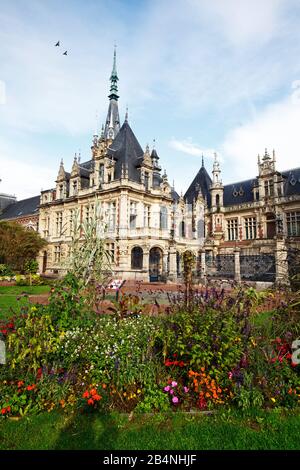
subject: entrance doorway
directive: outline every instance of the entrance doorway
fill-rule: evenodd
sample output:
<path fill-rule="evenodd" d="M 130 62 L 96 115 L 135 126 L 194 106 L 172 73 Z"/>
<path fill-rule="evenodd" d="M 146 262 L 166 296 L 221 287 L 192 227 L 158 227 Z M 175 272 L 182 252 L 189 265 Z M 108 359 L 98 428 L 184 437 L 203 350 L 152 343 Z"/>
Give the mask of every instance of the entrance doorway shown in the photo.
<path fill-rule="evenodd" d="M 149 253 L 149 274 L 150 282 L 156 282 L 160 281 L 162 276 L 163 270 L 163 254 L 161 249 L 157 247 L 152 247 Z"/>

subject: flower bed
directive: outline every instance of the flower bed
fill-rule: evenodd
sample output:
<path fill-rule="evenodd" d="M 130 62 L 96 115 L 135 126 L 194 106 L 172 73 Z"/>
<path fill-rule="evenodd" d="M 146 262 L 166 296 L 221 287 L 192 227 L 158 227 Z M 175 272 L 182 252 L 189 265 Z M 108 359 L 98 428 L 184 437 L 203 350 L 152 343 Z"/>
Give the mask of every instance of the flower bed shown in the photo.
<path fill-rule="evenodd" d="M 3 417 L 20 416 L 58 408 L 67 411 L 79 408 L 86 411 L 115 409 L 124 412 L 148 412 L 175 410 L 214 410 L 220 407 L 236 406 L 244 409 L 252 407 L 297 407 L 300 401 L 300 366 L 293 362 L 292 343 L 300 335 L 298 303 L 289 298 L 283 299 L 278 309 L 270 312 L 258 312 L 264 297 L 252 289 L 227 292 L 215 289 L 204 290 L 190 298 L 188 307 L 178 298 L 173 300 L 168 312 L 157 317 L 143 315 L 143 306 L 137 296 L 124 297 L 113 305 L 109 314 L 98 315 L 91 307 L 95 305 L 95 291 L 90 300 L 86 289 L 84 297 L 77 279 L 67 276 L 63 282 L 52 288 L 48 305 L 29 305 L 23 308 L 21 314 L 0 326 L 7 348 L 7 364 L 0 366 L 0 408 Z"/>

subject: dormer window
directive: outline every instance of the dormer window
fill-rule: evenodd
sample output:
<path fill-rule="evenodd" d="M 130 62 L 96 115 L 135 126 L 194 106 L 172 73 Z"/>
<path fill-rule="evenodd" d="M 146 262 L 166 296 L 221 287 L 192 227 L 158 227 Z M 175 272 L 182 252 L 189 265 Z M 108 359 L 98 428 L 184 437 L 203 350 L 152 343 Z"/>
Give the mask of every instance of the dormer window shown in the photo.
<path fill-rule="evenodd" d="M 104 182 L 104 164 L 100 164 L 99 171 L 99 182 L 102 183 Z"/>
<path fill-rule="evenodd" d="M 145 189 L 148 190 L 149 190 L 149 173 L 147 172 L 146 171 L 144 175 L 144 179 Z"/>
<path fill-rule="evenodd" d="M 77 181 L 74 181 L 73 184 L 73 195 L 76 195 L 78 191 L 78 188 Z"/>
<path fill-rule="evenodd" d="M 270 197 L 274 196 L 274 183 L 272 179 L 268 180 L 267 179 L 264 183 L 265 195 L 266 197 Z"/>

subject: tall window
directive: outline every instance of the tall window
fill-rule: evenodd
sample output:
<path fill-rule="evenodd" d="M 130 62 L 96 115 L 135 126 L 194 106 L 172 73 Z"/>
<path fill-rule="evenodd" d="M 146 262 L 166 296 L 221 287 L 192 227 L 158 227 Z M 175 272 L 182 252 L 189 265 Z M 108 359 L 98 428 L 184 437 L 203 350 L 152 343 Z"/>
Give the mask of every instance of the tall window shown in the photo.
<path fill-rule="evenodd" d="M 266 180 L 264 183 L 265 195 L 266 197 L 270 197 L 274 196 L 274 185 L 273 180 Z"/>
<path fill-rule="evenodd" d="M 137 203 L 135 202 L 130 202 L 130 229 L 134 229 L 136 228 L 137 212 Z"/>
<path fill-rule="evenodd" d="M 246 217 L 248 218 L 244 218 L 245 228 L 245 235 L 246 239 L 255 239 L 256 237 L 256 218 L 254 217 Z"/>
<path fill-rule="evenodd" d="M 56 263 L 60 262 L 61 258 L 61 247 L 59 245 L 55 245 L 57 246 L 54 246 L 54 260 Z"/>
<path fill-rule="evenodd" d="M 115 244 L 113 243 L 107 243 L 106 246 L 106 251 L 110 258 L 110 261 L 114 263 L 115 261 Z"/>
<path fill-rule="evenodd" d="M 163 230 L 167 229 L 168 227 L 168 212 L 166 207 L 161 207 L 160 210 L 160 229 Z"/>
<path fill-rule="evenodd" d="M 185 223 L 183 220 L 181 223 L 180 221 L 179 228 L 179 236 L 182 237 L 186 237 Z"/>
<path fill-rule="evenodd" d="M 63 215 L 63 213 L 61 210 L 60 212 L 56 212 L 56 235 L 59 236 L 62 234 Z"/>
<path fill-rule="evenodd" d="M 288 236 L 300 236 L 300 211 L 296 211 L 298 212 L 292 212 L 286 213 L 287 229 Z"/>
<path fill-rule="evenodd" d="M 108 205 L 108 229 L 111 231 L 115 230 L 116 222 L 116 202 L 110 202 Z"/>
<path fill-rule="evenodd" d="M 145 203 L 144 208 L 144 226 L 145 228 L 149 228 L 150 226 L 150 222 L 151 212 L 150 205 L 146 205 Z"/>
<path fill-rule="evenodd" d="M 231 219 L 227 220 L 227 234 L 228 240 L 237 240 L 238 238 L 238 220 L 236 217 L 235 219 Z"/>

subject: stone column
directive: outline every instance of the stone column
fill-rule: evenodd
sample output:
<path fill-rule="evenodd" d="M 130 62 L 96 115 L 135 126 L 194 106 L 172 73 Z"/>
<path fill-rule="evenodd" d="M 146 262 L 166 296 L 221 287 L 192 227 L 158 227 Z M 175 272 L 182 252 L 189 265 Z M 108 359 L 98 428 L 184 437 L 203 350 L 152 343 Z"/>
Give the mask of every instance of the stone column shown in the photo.
<path fill-rule="evenodd" d="M 175 280 L 177 276 L 177 270 L 176 255 L 176 251 L 175 247 L 171 246 L 170 248 L 169 255 L 169 277 L 168 275 L 169 280 L 174 281 L 176 281 Z"/>
<path fill-rule="evenodd" d="M 147 248 L 143 248 L 143 270 L 146 282 L 149 282 L 149 249 Z"/>
<path fill-rule="evenodd" d="M 234 277 L 235 281 L 239 283 L 241 282 L 240 263 L 240 248 L 235 248 L 234 253 Z"/>
<path fill-rule="evenodd" d="M 167 252 L 163 254 L 163 266 L 162 264 L 163 272 L 163 276 L 167 276 L 168 274 L 168 252 Z"/>
<path fill-rule="evenodd" d="M 288 263 L 287 256 L 287 251 L 284 239 L 282 238 L 276 238 L 275 258 L 276 272 L 276 284 L 280 285 L 284 285 L 288 286 L 290 284 L 289 281 Z"/>
<path fill-rule="evenodd" d="M 206 250 L 202 250 L 201 253 L 201 279 L 206 280 L 206 262 L 205 255 L 206 257 L 205 251 Z"/>

